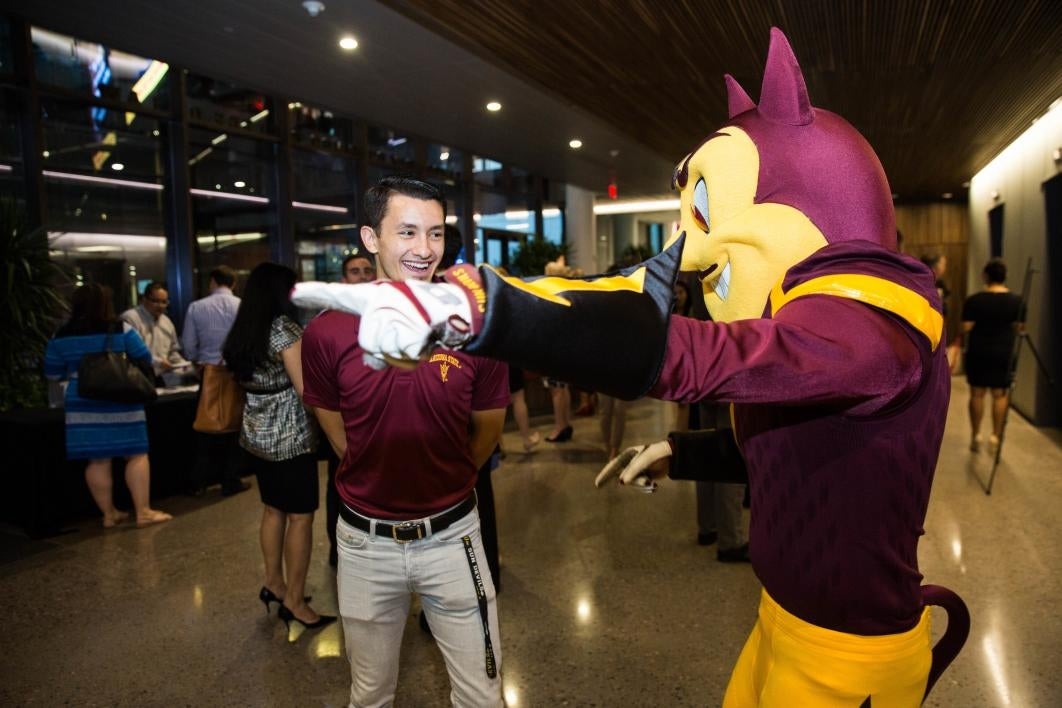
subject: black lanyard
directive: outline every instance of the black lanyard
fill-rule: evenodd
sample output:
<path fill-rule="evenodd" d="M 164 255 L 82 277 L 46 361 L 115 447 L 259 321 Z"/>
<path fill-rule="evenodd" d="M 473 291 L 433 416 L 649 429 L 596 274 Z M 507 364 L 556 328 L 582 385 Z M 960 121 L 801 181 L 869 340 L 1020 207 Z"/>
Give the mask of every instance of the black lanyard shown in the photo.
<path fill-rule="evenodd" d="M 476 591 L 480 615 L 483 627 L 485 648 L 486 675 L 493 680 L 497 675 L 497 669 L 490 636 L 487 598 L 481 575 L 470 536 L 463 536 L 462 541 L 465 548 L 466 555 Z"/>

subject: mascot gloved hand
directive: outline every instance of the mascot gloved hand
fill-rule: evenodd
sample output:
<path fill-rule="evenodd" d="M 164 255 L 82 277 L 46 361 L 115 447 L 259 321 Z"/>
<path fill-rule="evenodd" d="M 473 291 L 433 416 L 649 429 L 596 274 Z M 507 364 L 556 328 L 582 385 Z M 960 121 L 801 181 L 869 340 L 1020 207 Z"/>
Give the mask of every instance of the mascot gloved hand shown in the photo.
<path fill-rule="evenodd" d="M 458 284 L 410 280 L 405 282 L 381 281 L 351 285 L 315 282 L 297 283 L 292 293 L 292 300 L 297 306 L 309 309 L 329 308 L 363 316 L 359 332 L 359 344 L 366 354 L 380 364 L 388 363 L 415 362 L 437 344 L 451 349 L 461 346 L 473 336 L 478 310 L 474 296 L 469 288 Z"/>
<path fill-rule="evenodd" d="M 604 467 L 595 479 L 595 486 L 599 489 L 615 477 L 621 485 L 629 485 L 650 493 L 656 490 L 656 480 L 667 476 L 670 469 L 670 459 L 672 455 L 672 448 L 668 439 L 646 445 L 628 447 Z"/>

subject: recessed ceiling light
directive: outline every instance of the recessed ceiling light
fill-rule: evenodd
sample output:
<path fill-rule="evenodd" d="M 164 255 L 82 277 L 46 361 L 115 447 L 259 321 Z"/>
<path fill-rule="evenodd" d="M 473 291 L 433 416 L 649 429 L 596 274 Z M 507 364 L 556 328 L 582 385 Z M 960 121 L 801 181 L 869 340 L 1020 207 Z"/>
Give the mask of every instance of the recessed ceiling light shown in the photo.
<path fill-rule="evenodd" d="M 491 101 L 486 104 L 486 108 L 488 111 L 495 112 L 500 111 L 502 107 L 501 103 L 496 101 Z"/>
<path fill-rule="evenodd" d="M 444 151 L 440 153 L 439 158 L 440 161 L 446 161 L 450 158 L 450 153 L 448 151 Z"/>
<path fill-rule="evenodd" d="M 119 162 L 116 162 L 111 164 L 112 170 L 118 171 L 122 171 L 124 168 L 124 164 Z"/>
<path fill-rule="evenodd" d="M 946 192 L 942 194 L 942 198 L 945 199 L 950 199 L 953 197 L 953 193 L 949 192 Z"/>
<path fill-rule="evenodd" d="M 352 51 L 358 47 L 358 41 L 352 36 L 348 35 L 343 37 L 339 41 L 339 46 L 343 49 L 348 51 Z"/>
<path fill-rule="evenodd" d="M 242 188 L 246 186 L 245 182 L 241 180 L 239 180 L 234 182 L 234 187 L 238 188 Z"/>
<path fill-rule="evenodd" d="M 962 187 L 965 188 L 969 188 L 970 186 L 970 182 L 968 181 L 966 181 L 962 183 Z"/>
<path fill-rule="evenodd" d="M 42 155 L 44 158 L 48 158 L 50 156 L 50 152 L 48 150 L 44 150 L 42 153 Z"/>
<path fill-rule="evenodd" d="M 576 138 L 569 141 L 569 147 L 573 149 L 577 149 L 581 148 L 583 144 L 581 140 Z"/>

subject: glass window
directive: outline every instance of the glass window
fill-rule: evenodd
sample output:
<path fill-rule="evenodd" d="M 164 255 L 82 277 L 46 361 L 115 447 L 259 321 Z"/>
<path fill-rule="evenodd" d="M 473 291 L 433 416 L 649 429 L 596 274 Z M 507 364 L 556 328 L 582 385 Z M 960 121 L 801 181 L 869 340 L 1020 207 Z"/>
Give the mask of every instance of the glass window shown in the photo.
<path fill-rule="evenodd" d="M 127 113 L 77 103 L 46 100 L 41 104 L 44 147 L 43 154 L 43 175 L 47 193 L 47 226 L 53 258 L 68 267 L 78 282 L 98 282 L 112 287 L 119 312 L 135 304 L 139 284 L 165 278 L 165 234 L 163 222 L 163 173 L 157 121 L 140 116 L 127 123 Z"/>
<path fill-rule="evenodd" d="M 504 184 L 503 165 L 499 162 L 486 158 L 478 156 L 473 156 L 473 178 L 476 183 L 487 187 L 504 188 Z"/>
<path fill-rule="evenodd" d="M 564 217 L 561 209 L 557 205 L 545 204 L 542 211 L 543 227 L 543 236 L 546 240 L 559 245 L 563 243 L 565 239 L 564 228 Z"/>
<path fill-rule="evenodd" d="M 25 193 L 24 175 L 21 151 L 21 134 L 19 125 L 16 96 L 6 90 L 1 90 L 3 99 L 0 103 L 0 197 L 12 198 L 18 203 L 24 205 Z"/>
<path fill-rule="evenodd" d="M 526 170 L 516 167 L 510 167 L 510 188 L 512 191 L 524 194 L 533 194 L 536 192 L 534 176 Z"/>
<path fill-rule="evenodd" d="M 240 129 L 266 134 L 271 132 L 273 121 L 269 119 L 272 107 L 272 100 L 261 92 L 240 87 L 228 82 L 188 72 L 186 80 L 189 116 L 190 120 L 200 123 L 205 123 L 222 128 Z"/>
<path fill-rule="evenodd" d="M 197 296 L 206 295 L 208 275 L 213 268 L 223 264 L 232 267 L 243 278 L 260 262 L 270 259 L 270 239 L 275 232 L 275 212 L 270 203 L 275 197 L 274 165 L 275 145 L 264 141 L 229 136 L 224 141 L 216 142 L 221 133 L 213 130 L 193 129 L 189 131 L 189 144 L 193 224 L 196 237 L 196 254 Z"/>
<path fill-rule="evenodd" d="M 356 214 L 356 167 L 353 160 L 347 157 L 299 150 L 293 150 L 294 193 L 293 210 L 296 245 L 300 277 L 305 280 L 338 281 L 341 275 L 341 262 L 346 255 L 359 252 L 362 248 Z"/>
<path fill-rule="evenodd" d="M 10 24 L 6 17 L 0 17 L 0 75 L 8 75 L 14 73 L 12 40 Z"/>
<path fill-rule="evenodd" d="M 33 26 L 31 33 L 36 77 L 41 84 L 89 94 L 96 97 L 126 103 L 132 106 L 141 105 L 160 110 L 169 109 L 169 67 L 166 63 L 111 49 L 103 45 L 84 41 Z"/>
<path fill-rule="evenodd" d="M 415 165 L 416 159 L 414 141 L 408 136 L 389 129 L 369 126 L 367 134 L 367 146 L 369 153 L 375 160 L 395 167 L 408 168 Z"/>
<path fill-rule="evenodd" d="M 473 217 L 477 227 L 475 244 L 482 259 L 489 264 L 508 268 L 512 257 L 529 236 L 533 236 L 535 232 L 535 212 L 529 208 L 525 197 L 512 197 L 488 190 L 477 189 L 475 195 L 475 213 Z"/>
<path fill-rule="evenodd" d="M 292 137 L 294 144 L 306 147 L 342 152 L 354 152 L 357 146 L 355 137 L 356 133 L 354 121 L 336 115 L 330 111 L 309 106 L 300 102 L 290 102 L 288 106 Z"/>
<path fill-rule="evenodd" d="M 462 152 L 442 145 L 434 144 L 429 144 L 427 150 L 427 163 L 429 168 L 446 173 L 452 177 L 454 181 L 459 181 L 463 174 L 463 166 L 464 156 Z"/>

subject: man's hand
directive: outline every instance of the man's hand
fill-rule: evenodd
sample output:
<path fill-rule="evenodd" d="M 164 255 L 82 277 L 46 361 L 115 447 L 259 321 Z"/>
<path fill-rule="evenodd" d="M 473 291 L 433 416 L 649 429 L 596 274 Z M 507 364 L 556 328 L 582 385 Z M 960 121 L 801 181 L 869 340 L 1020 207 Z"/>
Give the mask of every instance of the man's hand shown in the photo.
<path fill-rule="evenodd" d="M 669 441 L 665 440 L 646 445 L 627 448 L 605 466 L 595 479 L 595 486 L 599 488 L 613 478 L 618 478 L 619 484 L 634 486 L 648 492 L 653 492 L 657 488 L 654 480 L 666 477 L 670 469 L 670 460 L 672 449 Z"/>
<path fill-rule="evenodd" d="M 324 307 L 361 315 L 359 346 L 378 360 L 415 361 L 435 345 L 457 349 L 473 337 L 472 324 L 473 320 L 472 303 L 466 289 L 459 285 L 448 283 L 430 283 L 410 280 L 402 282 L 386 281 L 358 284 L 297 283 L 291 298 L 296 305 L 306 308 Z"/>

